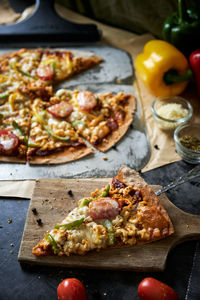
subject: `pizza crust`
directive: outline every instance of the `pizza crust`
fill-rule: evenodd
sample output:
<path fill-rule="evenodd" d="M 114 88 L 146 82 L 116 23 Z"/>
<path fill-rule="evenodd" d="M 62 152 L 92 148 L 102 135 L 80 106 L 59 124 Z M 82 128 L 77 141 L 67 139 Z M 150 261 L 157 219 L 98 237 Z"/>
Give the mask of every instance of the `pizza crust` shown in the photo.
<path fill-rule="evenodd" d="M 25 165 L 26 161 L 26 157 L 22 158 L 15 156 L 6 156 L 0 155 L 0 161 L 3 162 L 18 163 L 24 163 Z"/>
<path fill-rule="evenodd" d="M 99 151 L 104 152 L 108 150 L 113 146 L 124 136 L 127 131 L 133 120 L 133 114 L 136 109 L 136 99 L 132 94 L 131 97 L 130 96 L 128 104 L 126 107 L 126 115 L 124 121 L 123 119 L 123 124 L 120 125 L 118 129 L 114 131 L 105 138 L 103 140 L 101 144 L 96 146 L 95 146 Z"/>
<path fill-rule="evenodd" d="M 66 163 L 72 161 L 74 161 L 90 154 L 93 154 L 94 152 L 95 151 L 91 148 L 87 146 L 79 147 L 80 148 L 69 147 L 67 148 L 62 151 L 53 153 L 47 156 L 28 156 L 28 161 L 30 165 L 36 164 L 59 164 Z"/>
<path fill-rule="evenodd" d="M 145 181 L 144 179 L 140 177 L 139 173 L 132 169 L 126 166 L 122 166 L 119 171 L 116 177 L 117 179 L 127 185 L 130 185 L 140 189 L 144 199 L 144 197 L 148 199 L 148 207 L 156 207 L 168 224 L 168 234 L 166 235 L 170 235 L 174 233 L 174 230 L 173 225 L 166 211 L 163 206 L 162 206 L 158 197 L 151 188 Z M 148 220 L 149 222 L 150 224 L 150 220 Z"/>

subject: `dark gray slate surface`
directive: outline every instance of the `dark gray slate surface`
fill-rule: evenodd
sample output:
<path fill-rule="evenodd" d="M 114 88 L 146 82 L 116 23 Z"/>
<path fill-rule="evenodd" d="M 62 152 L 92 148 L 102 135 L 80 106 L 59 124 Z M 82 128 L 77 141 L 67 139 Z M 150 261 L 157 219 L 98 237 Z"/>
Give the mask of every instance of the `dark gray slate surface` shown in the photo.
<path fill-rule="evenodd" d="M 174 248 L 169 255 L 166 270 L 162 273 L 142 273 L 132 272 L 67 269 L 36 266 L 20 265 L 17 260 L 17 256 L 22 236 L 22 234 L 29 202 L 28 200 L 10 199 L 0 199 L 0 225 L 4 227 L 0 229 L 0 300 L 5 300 L 9 299 L 16 300 L 24 300 L 28 299 L 33 300 L 50 300 L 56 299 L 56 288 L 62 279 L 70 277 L 75 277 L 83 281 L 86 286 L 88 292 L 89 300 L 102 300 L 106 299 L 113 300 L 139 300 L 137 293 L 137 288 L 139 283 L 143 278 L 151 276 L 166 283 L 174 288 L 177 292 L 181 300 L 188 296 L 187 300 L 199 300 L 198 295 L 200 295 L 200 285 L 196 284 L 199 280 L 200 260 L 196 258 L 195 262 L 197 265 L 193 267 L 196 271 L 191 274 L 194 254 L 196 246 L 196 242 L 190 242 L 184 243 Z M 195 214 L 200 214 L 199 202 L 200 188 L 200 177 L 190 182 L 183 185 L 179 186 L 167 193 L 170 200 L 177 206 L 185 211 Z M 156 184 L 165 185 L 175 178 L 190 170 L 193 166 L 185 163 L 181 161 L 144 173 L 143 176 L 149 184 Z M 12 224 L 8 223 L 8 218 L 12 218 Z M 11 247 L 12 242 L 15 246 Z M 190 286 L 188 284 L 190 277 Z M 13 250 L 13 254 L 9 253 Z"/>

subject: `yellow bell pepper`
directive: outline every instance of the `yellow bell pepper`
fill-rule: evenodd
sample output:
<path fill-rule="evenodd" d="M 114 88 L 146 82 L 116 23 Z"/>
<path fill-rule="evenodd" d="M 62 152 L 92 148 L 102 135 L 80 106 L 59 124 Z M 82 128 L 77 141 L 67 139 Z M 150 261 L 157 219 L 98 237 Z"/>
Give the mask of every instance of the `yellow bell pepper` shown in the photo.
<path fill-rule="evenodd" d="M 187 60 L 183 54 L 177 49 L 172 45 L 164 41 L 160 40 L 152 40 L 147 42 L 144 48 L 144 52 L 138 55 L 135 62 L 135 67 L 138 75 L 150 91 L 156 96 L 173 96 L 178 95 L 184 91 L 192 75 L 189 69 L 189 65 Z"/>

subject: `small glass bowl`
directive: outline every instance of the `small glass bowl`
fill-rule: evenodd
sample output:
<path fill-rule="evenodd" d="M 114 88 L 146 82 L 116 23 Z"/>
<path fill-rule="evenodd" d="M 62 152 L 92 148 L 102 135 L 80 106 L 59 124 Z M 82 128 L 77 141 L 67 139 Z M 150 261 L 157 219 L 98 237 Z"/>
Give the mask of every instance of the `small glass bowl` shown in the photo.
<path fill-rule="evenodd" d="M 195 151 L 190 149 L 186 147 L 181 143 L 180 138 L 184 137 L 185 136 L 190 136 L 198 139 L 199 141 L 200 139 L 200 124 L 190 123 L 186 123 L 188 124 L 182 124 L 178 126 L 174 132 L 174 139 L 177 152 L 182 158 L 184 160 L 189 163 L 193 164 L 197 164 L 200 163 L 200 151 Z"/>
<path fill-rule="evenodd" d="M 173 130 L 181 124 L 186 122 L 191 118 L 193 113 L 193 109 L 189 102 L 185 99 L 181 97 L 177 96 L 173 97 L 159 97 L 154 100 L 152 104 L 151 108 L 153 115 L 154 118 L 157 122 L 159 126 L 162 130 L 172 131 Z M 163 106 L 168 104 L 178 104 L 182 106 L 182 108 L 186 109 L 188 110 L 188 114 L 183 118 L 179 118 L 178 120 L 174 120 L 165 118 L 159 115 L 158 110 Z"/>

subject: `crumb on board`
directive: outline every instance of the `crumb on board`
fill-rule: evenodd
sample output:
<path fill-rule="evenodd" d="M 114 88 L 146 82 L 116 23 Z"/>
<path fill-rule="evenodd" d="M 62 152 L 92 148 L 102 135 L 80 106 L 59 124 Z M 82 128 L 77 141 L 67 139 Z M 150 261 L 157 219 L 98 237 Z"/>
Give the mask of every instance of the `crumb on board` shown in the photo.
<path fill-rule="evenodd" d="M 103 295 L 106 296 L 107 294 L 107 292 L 104 292 Z"/>
<path fill-rule="evenodd" d="M 73 195 L 73 193 L 71 189 L 70 189 L 68 190 L 67 191 L 68 195 L 72 197 Z"/>
<path fill-rule="evenodd" d="M 106 161 L 109 159 L 105 156 L 103 156 L 103 160 Z"/>
<path fill-rule="evenodd" d="M 9 245 L 12 247 L 14 247 L 14 244 L 12 243 Z"/>
<path fill-rule="evenodd" d="M 119 79 L 116 80 L 117 84 L 121 84 L 122 81 Z"/>
<path fill-rule="evenodd" d="M 39 226 L 41 226 L 43 224 L 41 218 L 39 218 L 36 220 Z"/>
<path fill-rule="evenodd" d="M 156 144 L 155 143 L 154 147 L 157 151 L 158 150 L 160 149 L 158 145 Z"/>
<path fill-rule="evenodd" d="M 32 211 L 34 215 L 37 215 L 38 213 L 36 208 L 32 208 Z"/>
<path fill-rule="evenodd" d="M 12 223 L 12 219 L 8 219 L 8 223 L 11 224 Z"/>
<path fill-rule="evenodd" d="M 12 250 L 10 250 L 10 254 L 13 254 L 15 252 Z"/>

